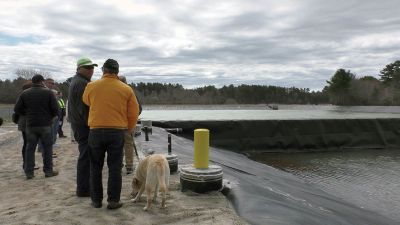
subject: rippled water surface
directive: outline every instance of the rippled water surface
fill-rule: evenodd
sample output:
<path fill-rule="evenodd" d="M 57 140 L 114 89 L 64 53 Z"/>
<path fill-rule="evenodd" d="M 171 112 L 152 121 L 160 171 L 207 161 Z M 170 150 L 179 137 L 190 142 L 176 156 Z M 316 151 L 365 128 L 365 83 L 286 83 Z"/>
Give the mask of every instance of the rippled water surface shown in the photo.
<path fill-rule="evenodd" d="M 144 120 L 230 120 L 289 120 L 298 119 L 302 120 L 311 119 L 351 119 L 356 118 L 360 119 L 383 118 L 400 118 L 400 107 L 377 107 L 373 106 L 363 107 L 343 107 L 327 105 L 278 105 L 279 110 L 272 110 L 265 105 L 171 105 L 167 106 L 163 105 L 144 106 L 144 109 L 140 118 Z"/>
<path fill-rule="evenodd" d="M 373 150 L 361 150 L 312 153 L 278 153 L 256 154 L 249 156 L 252 159 L 294 174 L 308 182 L 318 185 L 324 190 L 358 206 L 374 211 L 400 222 L 400 149 L 388 150 L 375 149 Z"/>

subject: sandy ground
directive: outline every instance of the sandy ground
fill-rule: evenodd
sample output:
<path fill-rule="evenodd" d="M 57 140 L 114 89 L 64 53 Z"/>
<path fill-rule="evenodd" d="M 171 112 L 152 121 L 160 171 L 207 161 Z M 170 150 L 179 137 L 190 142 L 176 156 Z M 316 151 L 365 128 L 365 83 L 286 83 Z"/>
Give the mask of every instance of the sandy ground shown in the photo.
<path fill-rule="evenodd" d="M 149 212 L 142 211 L 145 204 L 145 195 L 142 196 L 141 203 L 130 203 L 131 182 L 133 175 L 126 175 L 124 168 L 121 200 L 124 204 L 122 208 L 115 210 L 106 210 L 106 204 L 107 165 L 103 170 L 103 179 L 104 193 L 103 208 L 95 209 L 90 206 L 91 198 L 79 198 L 75 196 L 76 164 L 78 151 L 77 144 L 71 143 L 70 138 L 58 139 L 55 149 L 57 156 L 54 160 L 55 167 L 60 173 L 57 177 L 45 178 L 42 169 L 42 158 L 40 154 L 36 153 L 36 165 L 40 166 L 40 170 L 35 170 L 35 178 L 31 180 L 26 180 L 22 167 L 21 150 L 22 138 L 16 127 L 11 124 L 3 124 L 0 130 L 0 224 L 247 224 L 235 212 L 222 194 L 218 192 L 200 195 L 192 192 L 180 192 L 179 174 L 171 175 L 170 192 L 167 198 L 167 209 L 161 209 L 158 201 Z M 64 132 L 69 136 L 69 125 L 67 122 L 64 126 Z"/>

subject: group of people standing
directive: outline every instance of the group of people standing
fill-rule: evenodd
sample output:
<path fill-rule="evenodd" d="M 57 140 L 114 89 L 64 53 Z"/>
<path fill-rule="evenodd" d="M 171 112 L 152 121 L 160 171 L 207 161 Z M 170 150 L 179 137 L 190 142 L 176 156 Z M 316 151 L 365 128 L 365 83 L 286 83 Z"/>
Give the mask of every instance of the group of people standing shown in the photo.
<path fill-rule="evenodd" d="M 74 138 L 78 145 L 79 154 L 77 165 L 77 181 L 76 196 L 81 197 L 91 197 L 93 207 L 101 209 L 103 197 L 102 172 L 105 157 L 107 153 L 108 178 L 107 199 L 107 209 L 116 209 L 121 207 L 120 197 L 122 184 L 122 170 L 125 139 L 133 142 L 133 131 L 136 125 L 141 109 L 132 88 L 121 80 L 119 76 L 119 63 L 113 59 L 106 60 L 101 69 L 103 73 L 102 79 L 91 82 L 94 70 L 98 65 L 94 63 L 87 57 L 83 57 L 77 60 L 77 71 L 70 84 L 68 99 L 68 119 L 74 134 Z M 36 75 L 32 77 L 32 87 L 24 91 L 20 96 L 15 106 L 15 112 L 26 117 L 26 131 L 27 145 L 25 149 L 24 164 L 24 169 L 27 179 L 32 179 L 34 175 L 34 154 L 37 143 L 40 139 L 44 147 L 42 152 L 45 177 L 55 176 L 59 173 L 53 169 L 52 158 L 52 119 L 58 115 L 59 105 L 55 97 L 47 87 L 45 89 L 43 76 Z M 127 173 L 131 173 L 133 169 L 133 159 L 131 155 L 127 160 Z"/>

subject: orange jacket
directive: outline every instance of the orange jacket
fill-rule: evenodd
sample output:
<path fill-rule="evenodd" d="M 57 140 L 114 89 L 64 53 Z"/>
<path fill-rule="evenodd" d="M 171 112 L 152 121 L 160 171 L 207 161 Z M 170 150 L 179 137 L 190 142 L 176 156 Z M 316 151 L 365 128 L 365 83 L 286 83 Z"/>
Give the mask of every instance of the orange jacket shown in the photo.
<path fill-rule="evenodd" d="M 108 74 L 104 74 L 101 79 L 90 83 L 87 85 L 83 94 L 82 99 L 85 104 L 89 106 L 89 113 L 88 124 L 90 129 L 97 128 L 112 128 L 132 130 L 136 125 L 138 117 L 139 111 L 138 103 L 135 95 L 131 87 L 125 84 L 118 79 L 117 75 Z"/>

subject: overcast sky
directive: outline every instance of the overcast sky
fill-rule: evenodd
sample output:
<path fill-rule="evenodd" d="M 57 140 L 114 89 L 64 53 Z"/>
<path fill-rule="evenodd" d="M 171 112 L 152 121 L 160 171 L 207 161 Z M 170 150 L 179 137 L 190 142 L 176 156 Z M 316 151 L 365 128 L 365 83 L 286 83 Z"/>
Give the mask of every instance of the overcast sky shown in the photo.
<path fill-rule="evenodd" d="M 186 0 L 182 1 L 156 0 L 135 1 L 131 0 L 74 0 L 70 1 L 32 0 L 0 0 L 0 79 L 15 78 L 15 72 L 17 68 L 39 69 L 49 71 L 58 82 L 74 75 L 76 68 L 76 60 L 81 56 L 88 56 L 101 66 L 107 58 L 116 59 L 120 64 L 120 73 L 127 76 L 129 82 L 146 82 L 179 83 L 189 88 L 207 85 L 214 85 L 218 87 L 231 84 L 255 84 L 302 87 L 317 90 L 322 89 L 337 69 L 342 68 L 350 70 L 358 76 L 370 75 L 378 77 L 379 72 L 385 65 L 400 59 L 400 0 L 219 0 Z M 100 69 L 96 69 L 94 79 L 99 79 L 101 75 Z"/>

